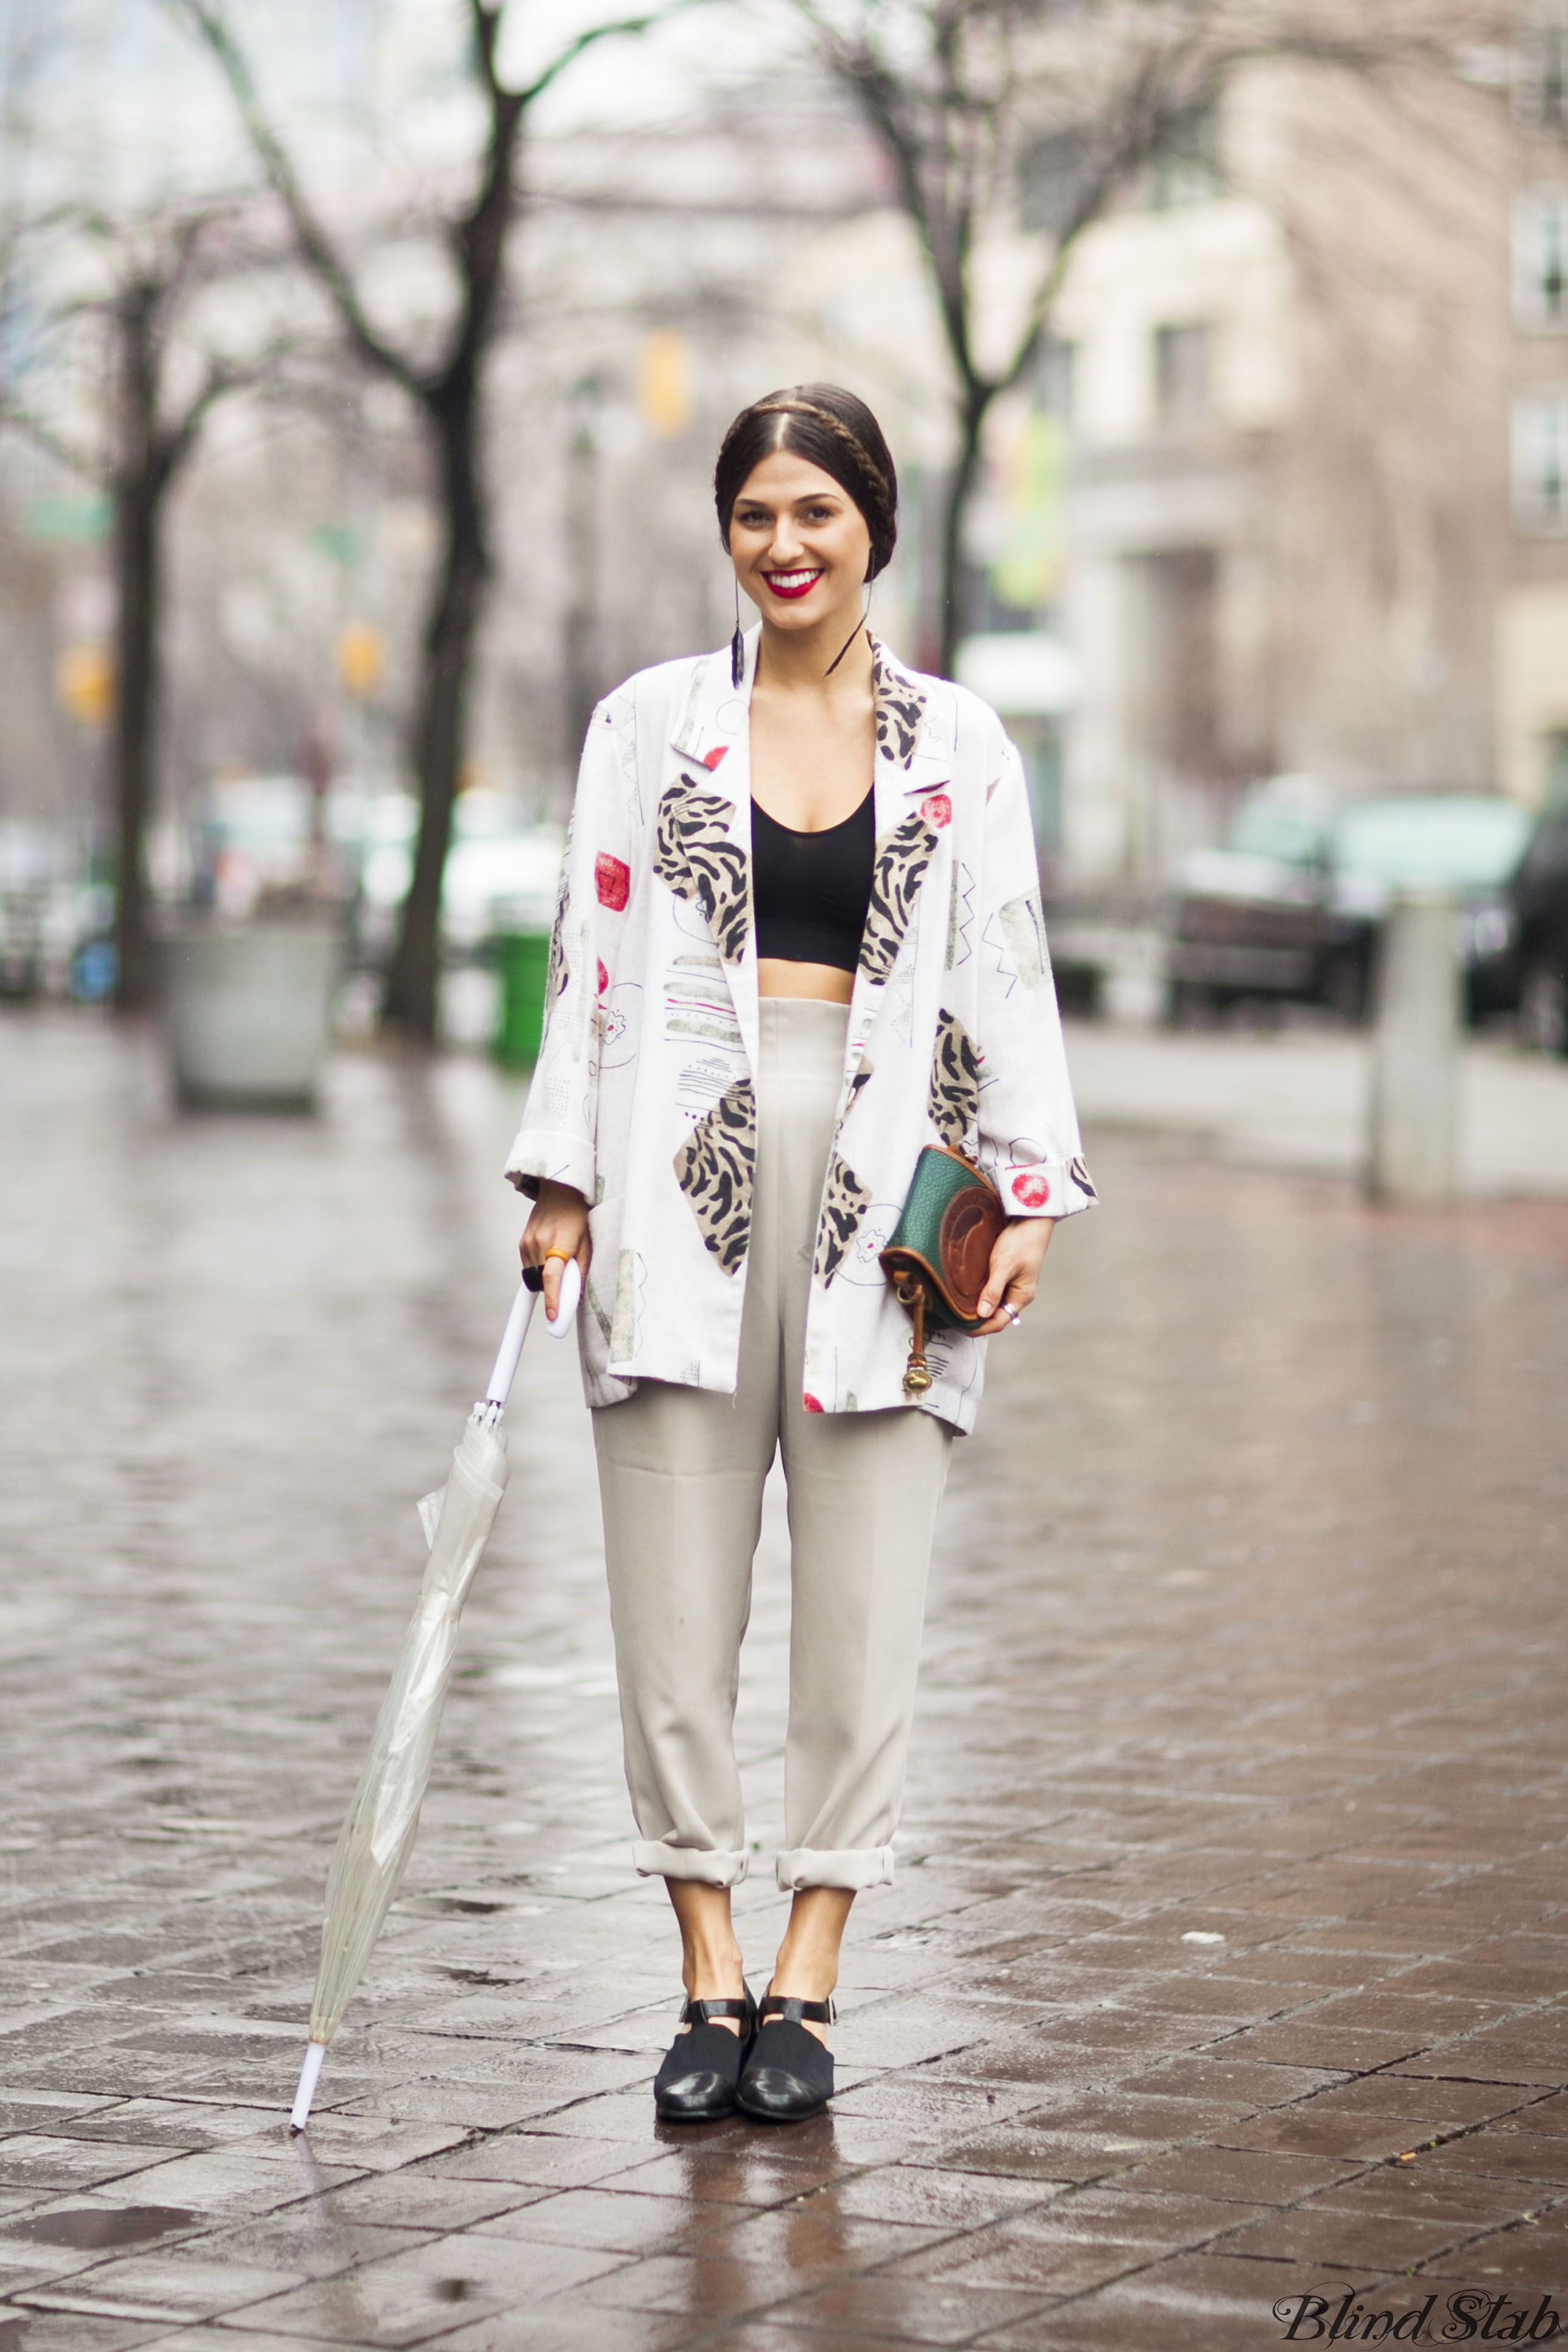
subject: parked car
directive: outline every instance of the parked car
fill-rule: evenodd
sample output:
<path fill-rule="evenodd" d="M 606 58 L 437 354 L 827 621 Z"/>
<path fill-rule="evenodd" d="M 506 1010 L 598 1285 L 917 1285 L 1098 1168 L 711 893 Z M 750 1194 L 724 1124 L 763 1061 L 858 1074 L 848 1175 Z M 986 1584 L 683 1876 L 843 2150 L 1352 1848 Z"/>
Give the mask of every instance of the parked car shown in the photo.
<path fill-rule="evenodd" d="M 1513 878 L 1510 897 L 1516 940 L 1521 1023 L 1526 1041 L 1542 1050 L 1568 1055 L 1568 802 L 1549 809 L 1536 825 Z"/>
<path fill-rule="evenodd" d="M 1175 895 L 1168 967 L 1171 1015 L 1211 1012 L 1247 997 L 1319 1003 L 1361 1020 L 1370 1006 L 1376 938 L 1390 898 L 1401 887 L 1438 887 L 1452 891 L 1459 905 L 1468 1012 L 1472 1018 L 1517 1002 L 1518 977 L 1509 885 L 1530 830 L 1529 812 L 1496 794 L 1410 793 L 1334 803 L 1300 779 L 1263 787 L 1238 813 L 1225 845 L 1189 856 Z"/>

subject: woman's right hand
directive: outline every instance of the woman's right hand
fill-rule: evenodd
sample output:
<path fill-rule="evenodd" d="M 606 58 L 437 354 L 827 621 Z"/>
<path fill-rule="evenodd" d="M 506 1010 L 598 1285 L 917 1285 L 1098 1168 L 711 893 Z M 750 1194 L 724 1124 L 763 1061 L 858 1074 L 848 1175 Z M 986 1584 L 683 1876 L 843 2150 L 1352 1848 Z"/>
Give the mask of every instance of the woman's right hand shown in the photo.
<path fill-rule="evenodd" d="M 585 1285 L 592 1254 L 587 1203 L 576 1188 L 542 1179 L 536 1203 L 519 1245 L 523 1265 L 542 1267 L 543 1278 L 542 1295 L 548 1321 L 556 1321 L 564 1257 L 575 1259 Z"/>

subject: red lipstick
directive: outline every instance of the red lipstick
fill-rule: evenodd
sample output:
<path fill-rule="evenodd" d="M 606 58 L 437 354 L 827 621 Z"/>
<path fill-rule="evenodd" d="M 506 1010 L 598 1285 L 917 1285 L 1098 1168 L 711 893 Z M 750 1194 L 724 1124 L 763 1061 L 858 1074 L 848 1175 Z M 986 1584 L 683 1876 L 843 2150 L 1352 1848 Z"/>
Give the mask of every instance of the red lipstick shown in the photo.
<path fill-rule="evenodd" d="M 822 569 L 815 569 L 805 574 L 764 573 L 763 577 L 770 591 L 777 597 L 790 601 L 797 600 L 811 593 L 823 575 Z"/>

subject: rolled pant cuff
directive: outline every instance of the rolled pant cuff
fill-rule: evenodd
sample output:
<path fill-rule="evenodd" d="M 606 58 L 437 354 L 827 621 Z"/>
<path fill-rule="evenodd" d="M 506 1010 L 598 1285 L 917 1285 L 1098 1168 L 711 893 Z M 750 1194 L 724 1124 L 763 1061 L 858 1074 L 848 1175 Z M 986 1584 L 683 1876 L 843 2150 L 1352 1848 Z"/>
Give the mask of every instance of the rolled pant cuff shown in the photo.
<path fill-rule="evenodd" d="M 857 1892 L 894 1884 L 894 1862 L 890 1847 L 838 1851 L 799 1849 L 782 1851 L 776 1858 L 776 1882 L 780 1891 L 788 1892 L 825 1886 Z"/>
<path fill-rule="evenodd" d="M 699 1882 L 726 1889 L 742 1882 L 747 1874 L 750 1855 L 744 1851 L 730 1852 L 678 1847 L 665 1843 L 637 1840 L 632 1849 L 634 1865 L 638 1874 Z"/>

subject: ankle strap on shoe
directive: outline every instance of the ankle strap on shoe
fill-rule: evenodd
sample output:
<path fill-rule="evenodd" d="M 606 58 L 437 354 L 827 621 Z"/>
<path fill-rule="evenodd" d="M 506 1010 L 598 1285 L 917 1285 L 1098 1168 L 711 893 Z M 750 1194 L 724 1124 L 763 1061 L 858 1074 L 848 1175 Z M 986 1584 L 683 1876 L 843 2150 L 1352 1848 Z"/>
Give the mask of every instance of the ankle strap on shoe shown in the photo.
<path fill-rule="evenodd" d="M 758 2009 L 759 2021 L 776 2018 L 788 2021 L 800 2022 L 804 2021 L 826 2024 L 837 2023 L 837 2011 L 831 1997 L 824 2000 L 803 2000 L 795 1997 L 779 1997 L 769 1994 L 763 1999 Z"/>
<path fill-rule="evenodd" d="M 752 2013 L 749 2000 L 731 1997 L 700 1999 L 688 1997 L 682 2009 L 680 2021 L 682 2024 L 703 2025 L 716 2019 L 733 2019 L 745 2023 Z"/>

